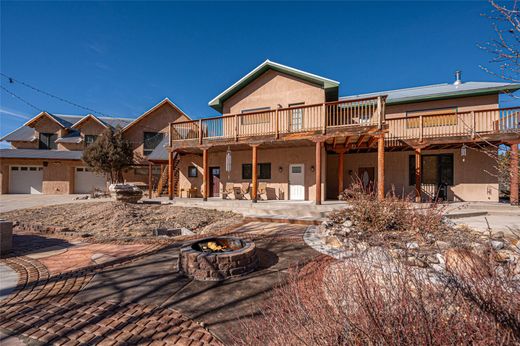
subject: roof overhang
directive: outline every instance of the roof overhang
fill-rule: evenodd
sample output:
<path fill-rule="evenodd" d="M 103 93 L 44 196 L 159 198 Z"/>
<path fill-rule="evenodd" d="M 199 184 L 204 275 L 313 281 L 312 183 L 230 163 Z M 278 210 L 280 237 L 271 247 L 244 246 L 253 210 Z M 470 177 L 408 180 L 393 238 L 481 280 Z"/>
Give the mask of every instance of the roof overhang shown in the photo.
<path fill-rule="evenodd" d="M 53 116 L 50 114 L 44 111 L 45 112 L 42 112 L 37 115 L 24 124 L 26 126 L 32 127 L 33 124 L 41 118 L 44 117 L 46 117 L 53 121 L 61 127 L 63 128 L 67 128 L 64 125 Z"/>
<path fill-rule="evenodd" d="M 136 124 L 137 123 L 156 110 L 162 106 L 166 104 L 168 104 L 171 106 L 184 116 L 187 117 L 188 120 L 192 120 L 189 116 L 176 105 L 171 101 L 167 98 L 166 98 L 160 102 L 156 105 L 138 117 L 130 123 L 123 128 L 123 131 L 125 131 Z"/>
<path fill-rule="evenodd" d="M 77 128 L 86 121 L 90 119 L 94 120 L 95 121 L 99 124 L 105 128 L 108 128 L 108 125 L 98 118 L 92 114 L 88 114 L 82 118 L 71 126 L 71 128 Z"/>
<path fill-rule="evenodd" d="M 222 112 L 224 100 L 226 100 L 243 88 L 254 80 L 268 70 L 274 70 L 323 87 L 328 94 L 335 94 L 337 99 L 337 95 L 340 82 L 303 71 L 268 60 L 266 60 L 235 83 L 221 93 L 209 102 L 208 105 L 218 111 Z"/>

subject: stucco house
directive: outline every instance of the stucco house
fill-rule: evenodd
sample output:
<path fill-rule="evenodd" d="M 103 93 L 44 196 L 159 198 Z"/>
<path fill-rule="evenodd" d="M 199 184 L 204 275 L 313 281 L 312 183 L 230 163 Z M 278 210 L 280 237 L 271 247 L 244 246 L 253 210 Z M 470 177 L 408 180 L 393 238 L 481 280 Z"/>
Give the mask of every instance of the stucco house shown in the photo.
<path fill-rule="evenodd" d="M 499 95 L 520 90 L 520 84 L 485 82 L 463 82 L 459 73 L 454 82 L 358 95 L 341 96 L 339 82 L 267 60 L 241 78 L 209 102 L 209 106 L 218 111 L 220 116 L 193 120 L 167 98 L 136 119 L 116 119 L 89 115 L 78 117 L 42 113 L 2 139 L 10 142 L 13 149 L 0 149 L 1 193 L 63 193 L 86 192 L 105 182 L 85 168 L 81 160 L 81 150 L 99 135 L 105 126 L 123 126 L 125 138 L 133 143 L 136 154 L 143 158 L 141 165 L 125 172 L 125 180 L 149 185 L 150 195 L 167 185 L 169 197 L 221 198 L 299 200 L 321 201 L 335 198 L 355 179 L 376 190 L 381 198 L 391 190 L 403 195 L 415 195 L 417 200 L 437 198 L 454 201 L 499 201 L 499 190 L 494 161 L 485 151 L 495 150 L 498 144 L 510 145 L 512 157 L 517 159 L 520 139 L 520 108 L 499 108 Z M 518 169 L 512 178 L 512 202 L 518 201 Z"/>

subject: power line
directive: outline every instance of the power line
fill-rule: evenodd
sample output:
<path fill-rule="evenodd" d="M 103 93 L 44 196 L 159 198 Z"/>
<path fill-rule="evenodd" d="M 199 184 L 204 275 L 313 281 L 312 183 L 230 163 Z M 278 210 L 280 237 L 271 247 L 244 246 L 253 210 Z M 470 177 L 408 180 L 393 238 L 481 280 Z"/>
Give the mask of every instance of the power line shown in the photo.
<path fill-rule="evenodd" d="M 83 106 L 77 103 L 68 100 L 50 93 L 29 84 L 9 76 L 1 72 L 0 71 L 0 75 L 8 79 L 10 84 L 16 82 L 35 91 L 56 99 L 63 102 L 85 110 L 94 113 L 107 117 L 112 117 L 112 116 L 95 110 L 91 108 Z M 26 103 L 28 102 L 23 101 Z"/>
<path fill-rule="evenodd" d="M 40 112 L 43 111 L 28 101 L 17 95 L 9 90 L 3 86 L 0 85 L 0 88 L 6 92 L 7 93 L 21 101 L 27 105 L 35 109 Z"/>

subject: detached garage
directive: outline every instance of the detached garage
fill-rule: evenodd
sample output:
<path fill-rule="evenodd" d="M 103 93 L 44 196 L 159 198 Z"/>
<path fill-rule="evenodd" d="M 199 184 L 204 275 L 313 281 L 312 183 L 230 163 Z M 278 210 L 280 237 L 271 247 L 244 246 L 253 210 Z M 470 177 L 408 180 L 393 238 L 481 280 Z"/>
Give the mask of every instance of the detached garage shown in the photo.
<path fill-rule="evenodd" d="M 93 172 L 87 167 L 75 167 L 74 188 L 74 193 L 80 194 L 90 193 L 97 189 L 104 191 L 106 188 L 106 180 L 104 176 L 97 174 Z"/>
<path fill-rule="evenodd" d="M 10 166 L 10 180 L 9 189 L 10 193 L 15 194 L 42 194 L 43 170 L 43 166 L 32 166 L 18 165 L 16 166 Z"/>

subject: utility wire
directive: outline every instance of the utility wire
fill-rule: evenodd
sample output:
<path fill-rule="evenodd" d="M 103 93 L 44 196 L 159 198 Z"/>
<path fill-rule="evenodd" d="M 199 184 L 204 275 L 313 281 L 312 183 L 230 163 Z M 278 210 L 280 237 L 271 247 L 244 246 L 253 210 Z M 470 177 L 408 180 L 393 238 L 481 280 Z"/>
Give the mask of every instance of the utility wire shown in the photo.
<path fill-rule="evenodd" d="M 17 95 L 9 90 L 3 86 L 0 85 L 0 88 L 6 92 L 7 93 L 21 101 L 27 105 L 31 107 L 40 112 L 43 111 L 28 101 Z"/>
<path fill-rule="evenodd" d="M 112 117 L 112 116 L 95 110 L 91 108 L 83 106 L 77 103 L 68 100 L 50 93 L 29 84 L 9 76 L 1 72 L 0 71 L 0 75 L 4 77 L 9 80 L 9 83 L 14 83 L 14 82 L 18 83 L 35 91 L 69 104 L 79 108 L 83 109 L 92 113 L 95 113 L 104 116 L 108 117 Z"/>

